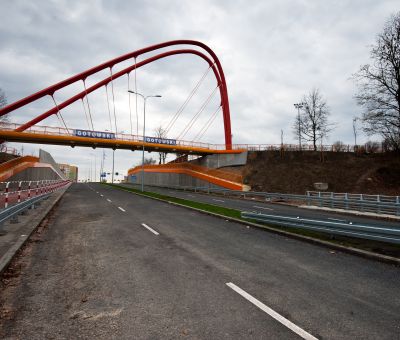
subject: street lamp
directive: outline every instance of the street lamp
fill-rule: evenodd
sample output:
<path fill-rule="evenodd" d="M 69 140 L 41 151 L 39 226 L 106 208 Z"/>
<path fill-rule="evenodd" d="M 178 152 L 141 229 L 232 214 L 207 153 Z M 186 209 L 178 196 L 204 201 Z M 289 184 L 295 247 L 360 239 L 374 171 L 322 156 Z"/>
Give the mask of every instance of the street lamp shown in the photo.
<path fill-rule="evenodd" d="M 294 106 L 298 111 L 298 130 L 299 144 L 299 148 L 301 152 L 301 126 L 300 113 L 300 109 L 304 107 L 307 104 L 303 102 L 299 103 L 295 103 Z"/>
<path fill-rule="evenodd" d="M 144 114 L 143 133 L 143 140 L 142 159 L 142 166 L 141 191 L 144 192 L 144 160 L 145 142 L 145 124 L 146 104 L 146 100 L 149 98 L 159 98 L 163 96 L 159 95 L 153 95 L 145 96 L 142 94 L 137 92 L 131 91 L 133 90 L 128 90 L 129 93 L 132 93 L 138 95 L 142 97 L 144 101 Z"/>
<path fill-rule="evenodd" d="M 92 153 L 89 154 L 92 156 L 94 156 L 94 161 L 95 159 L 94 166 L 94 172 L 93 176 L 94 178 L 94 182 L 96 182 L 97 174 L 97 159 L 96 154 Z"/>
<path fill-rule="evenodd" d="M 353 125 L 354 141 L 354 145 L 357 146 L 357 128 L 356 123 L 358 119 L 359 121 L 359 118 L 358 117 L 354 117 L 353 120 Z"/>

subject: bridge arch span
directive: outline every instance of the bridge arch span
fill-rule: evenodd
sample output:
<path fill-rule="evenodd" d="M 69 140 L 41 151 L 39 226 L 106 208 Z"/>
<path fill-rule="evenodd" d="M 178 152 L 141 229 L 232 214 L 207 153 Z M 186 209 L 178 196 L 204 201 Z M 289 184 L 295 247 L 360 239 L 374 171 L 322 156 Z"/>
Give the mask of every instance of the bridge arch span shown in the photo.
<path fill-rule="evenodd" d="M 218 84 L 220 93 L 223 116 L 225 140 L 225 145 L 228 151 L 232 146 L 230 112 L 226 82 L 223 70 L 220 61 L 214 52 L 206 45 L 198 41 L 190 40 L 174 40 L 150 46 L 118 57 L 101 64 L 76 75 L 33 94 L 0 109 L 0 117 L 47 95 L 51 96 L 58 90 L 79 81 L 84 81 L 87 77 L 107 68 L 111 69 L 114 65 L 131 58 L 136 58 L 141 55 L 150 52 L 167 47 L 178 45 L 190 45 L 199 47 L 205 50 L 211 57 L 211 59 L 204 54 L 197 50 L 189 49 L 180 49 L 164 52 L 144 60 L 116 73 L 112 76 L 101 81 L 53 108 L 19 127 L 17 131 L 22 131 L 37 123 L 62 109 L 91 92 L 107 84 L 114 79 L 130 72 L 135 69 L 162 58 L 173 55 L 180 54 L 193 54 L 198 56 L 205 60 L 212 68 Z"/>

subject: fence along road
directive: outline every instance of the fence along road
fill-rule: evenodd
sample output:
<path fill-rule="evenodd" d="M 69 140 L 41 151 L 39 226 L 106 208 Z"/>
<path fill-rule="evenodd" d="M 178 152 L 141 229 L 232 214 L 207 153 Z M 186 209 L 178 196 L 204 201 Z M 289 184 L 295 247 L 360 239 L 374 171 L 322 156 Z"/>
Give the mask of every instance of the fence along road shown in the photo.
<path fill-rule="evenodd" d="M 39 181 L 22 181 L 0 182 L 0 209 L 6 209 L 10 206 L 41 195 L 50 193 L 66 185 L 71 182 L 68 180 L 41 180 Z"/>

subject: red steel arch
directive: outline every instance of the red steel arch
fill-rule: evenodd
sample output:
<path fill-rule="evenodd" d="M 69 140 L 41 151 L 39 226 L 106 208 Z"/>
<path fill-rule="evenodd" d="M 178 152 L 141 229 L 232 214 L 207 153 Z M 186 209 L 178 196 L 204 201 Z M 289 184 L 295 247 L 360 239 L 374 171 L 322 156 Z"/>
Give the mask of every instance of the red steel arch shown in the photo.
<path fill-rule="evenodd" d="M 231 127 L 229 103 L 226 82 L 223 70 L 220 61 L 214 52 L 206 45 L 200 42 L 192 40 L 174 40 L 150 46 L 121 56 L 106 62 L 44 89 L 0 109 L 0 116 L 4 115 L 47 95 L 52 95 L 58 90 L 79 81 L 84 81 L 87 77 L 107 68 L 111 69 L 114 65 L 131 58 L 136 58 L 143 54 L 163 48 L 178 45 L 191 45 L 199 47 L 203 49 L 211 56 L 212 60 L 202 53 L 196 50 L 186 49 L 178 49 L 162 53 L 135 64 L 116 73 L 111 77 L 105 79 L 92 86 L 85 91 L 81 92 L 55 107 L 19 127 L 17 131 L 22 131 L 37 123 L 64 108 L 79 99 L 83 98 L 89 93 L 109 83 L 110 81 L 130 72 L 135 69 L 162 58 L 173 55 L 180 54 L 193 54 L 198 56 L 205 60 L 212 68 L 219 86 L 223 116 L 226 149 L 230 150 L 232 148 Z"/>

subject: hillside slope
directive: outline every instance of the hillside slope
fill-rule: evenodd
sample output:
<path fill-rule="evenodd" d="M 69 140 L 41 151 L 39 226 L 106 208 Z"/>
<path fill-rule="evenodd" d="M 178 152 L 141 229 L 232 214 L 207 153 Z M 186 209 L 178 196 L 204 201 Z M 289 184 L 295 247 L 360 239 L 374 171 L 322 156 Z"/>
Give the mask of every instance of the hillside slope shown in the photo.
<path fill-rule="evenodd" d="M 313 183 L 318 182 L 327 182 L 329 186 L 327 191 L 373 194 L 400 195 L 400 156 L 393 154 L 371 154 L 357 155 L 352 153 L 336 152 L 324 152 L 324 162 L 321 162 L 321 154 L 317 152 L 285 152 L 282 158 L 279 151 L 262 151 L 260 152 L 249 152 L 247 165 L 242 168 L 244 183 L 249 184 L 254 191 L 261 191 L 304 194 L 308 190 L 315 190 Z"/>

